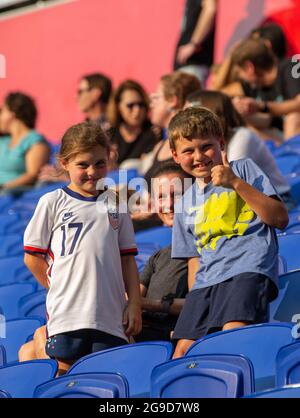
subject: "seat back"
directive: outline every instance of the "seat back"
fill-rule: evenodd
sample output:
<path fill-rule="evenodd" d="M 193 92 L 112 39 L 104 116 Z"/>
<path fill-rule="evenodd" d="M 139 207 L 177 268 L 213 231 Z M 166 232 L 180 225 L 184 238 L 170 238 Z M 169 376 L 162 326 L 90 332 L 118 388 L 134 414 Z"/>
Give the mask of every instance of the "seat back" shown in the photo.
<path fill-rule="evenodd" d="M 296 313 L 300 313 L 300 301 L 299 297 L 300 291 L 300 270 L 293 272 L 282 275 L 279 279 L 279 293 L 277 299 L 272 302 L 269 306 L 269 317 L 270 322 L 278 321 L 281 322 L 293 322 L 293 317 Z"/>
<path fill-rule="evenodd" d="M 32 398 L 36 387 L 45 382 L 55 377 L 58 369 L 56 360 L 37 360 L 33 361 L 13 364 L 0 368 L 0 390 L 7 392 L 12 398 Z"/>
<path fill-rule="evenodd" d="M 288 385 L 300 384 L 300 341 L 295 342 L 297 343 L 283 347 L 278 353 L 276 360 L 276 386 L 280 387 Z"/>
<path fill-rule="evenodd" d="M 202 356 L 196 356 L 186 357 L 157 366 L 154 370 L 151 377 L 151 397 L 156 398 L 174 398 L 178 397 L 183 398 L 234 398 L 241 397 L 253 393 L 254 387 L 254 376 L 253 367 L 250 361 L 246 358 L 242 356 L 220 355 L 204 355 Z"/>
<path fill-rule="evenodd" d="M 7 320 L 14 319 L 19 317 L 19 301 L 26 295 L 33 293 L 36 289 L 36 285 L 29 283 L 15 283 L 13 284 L 0 286 L 0 306 L 4 315 Z"/>
<path fill-rule="evenodd" d="M 20 300 L 18 305 L 19 307 L 19 315 L 22 317 L 38 316 L 44 318 L 42 319 L 46 319 L 46 301 L 47 291 L 45 290 L 41 290 L 31 294 L 25 296 L 21 299 Z"/>
<path fill-rule="evenodd" d="M 170 342 L 150 342 L 146 343 L 132 344 L 111 349 L 92 354 L 81 359 L 74 364 L 69 371 L 68 374 L 96 373 L 100 372 L 119 373 L 123 375 L 128 381 L 130 394 L 131 397 L 142 397 L 148 395 L 150 391 L 150 378 L 153 368 L 159 364 L 171 359 L 173 347 Z"/>
<path fill-rule="evenodd" d="M 37 387 L 34 394 L 34 398 L 128 398 L 129 394 L 129 390 L 128 383 L 124 377 L 119 374 L 105 373 L 89 373 L 85 374 L 77 374 L 64 376 L 45 383 Z"/>
<path fill-rule="evenodd" d="M 275 384 L 275 373 L 276 375 L 275 361 L 278 351 L 284 346 L 295 342 L 292 336 L 293 324 L 265 324 L 261 325 L 251 326 L 224 332 L 209 335 L 203 339 L 195 342 L 187 352 L 186 355 L 191 356 L 207 354 L 230 354 L 243 355 L 249 359 L 253 364 L 255 376 L 255 386 L 256 390 L 261 390 L 273 388 Z"/>
<path fill-rule="evenodd" d="M 254 395 L 247 397 L 250 398 L 270 398 L 277 399 L 281 398 L 285 399 L 290 398 L 300 398 L 300 386 L 296 385 L 294 386 L 293 386 L 281 388 L 266 391 L 254 394 Z"/>
<path fill-rule="evenodd" d="M 28 338 L 34 334 L 35 330 L 45 324 L 45 322 L 42 318 L 36 317 L 34 318 L 24 318 L 8 321 L 6 323 L 6 338 L 0 339 L 1 344 L 5 349 L 8 363 L 18 361 L 18 352 L 22 345 L 28 341 Z"/>
<path fill-rule="evenodd" d="M 1 344 L 0 347 L 0 367 L 3 367 L 6 363 L 6 353 L 5 349 Z"/>
<path fill-rule="evenodd" d="M 300 248 L 300 233 L 296 233 L 292 234 L 283 234 L 278 236 L 279 250 L 280 255 L 284 258 L 287 264 L 287 270 L 288 272 L 300 269 L 300 252 L 296 249 Z"/>

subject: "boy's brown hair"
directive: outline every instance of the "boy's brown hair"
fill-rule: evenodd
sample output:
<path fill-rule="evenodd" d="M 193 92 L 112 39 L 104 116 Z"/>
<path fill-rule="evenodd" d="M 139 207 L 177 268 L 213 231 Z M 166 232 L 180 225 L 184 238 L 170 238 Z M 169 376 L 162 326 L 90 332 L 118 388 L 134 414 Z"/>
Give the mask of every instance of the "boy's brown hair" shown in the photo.
<path fill-rule="evenodd" d="M 203 107 L 192 107 L 179 112 L 173 118 L 170 123 L 168 130 L 168 134 L 171 151 L 176 151 L 176 141 L 183 138 L 190 140 L 197 138 L 223 138 L 224 136 L 220 119 L 211 111 Z"/>
<path fill-rule="evenodd" d="M 232 59 L 233 65 L 243 68 L 247 61 L 249 61 L 253 64 L 256 69 L 265 71 L 269 71 L 274 68 L 277 64 L 277 60 L 273 52 L 268 47 L 263 40 L 251 39 L 243 40 L 234 51 L 232 55 Z"/>

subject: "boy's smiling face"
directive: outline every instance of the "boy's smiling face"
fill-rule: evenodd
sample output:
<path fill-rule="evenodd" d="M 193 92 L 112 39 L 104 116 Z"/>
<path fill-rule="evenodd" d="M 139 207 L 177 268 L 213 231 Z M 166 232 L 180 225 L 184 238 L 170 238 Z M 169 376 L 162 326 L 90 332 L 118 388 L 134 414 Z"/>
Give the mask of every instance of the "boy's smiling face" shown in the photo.
<path fill-rule="evenodd" d="M 211 171 L 214 166 L 223 164 L 222 159 L 222 151 L 224 148 L 224 142 L 223 138 L 197 138 L 189 140 L 184 138 L 182 138 L 176 141 L 176 150 L 172 151 L 174 160 L 181 166 L 184 171 L 208 184 L 211 180 Z"/>

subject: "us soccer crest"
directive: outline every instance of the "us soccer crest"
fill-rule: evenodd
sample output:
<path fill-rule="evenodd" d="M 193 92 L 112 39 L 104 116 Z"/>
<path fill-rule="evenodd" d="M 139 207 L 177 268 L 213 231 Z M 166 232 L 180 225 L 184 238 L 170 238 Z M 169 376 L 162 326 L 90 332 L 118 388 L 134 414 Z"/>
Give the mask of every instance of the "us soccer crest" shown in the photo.
<path fill-rule="evenodd" d="M 117 230 L 119 226 L 119 215 L 118 211 L 114 210 L 108 209 L 108 216 L 110 224 L 114 230 Z"/>

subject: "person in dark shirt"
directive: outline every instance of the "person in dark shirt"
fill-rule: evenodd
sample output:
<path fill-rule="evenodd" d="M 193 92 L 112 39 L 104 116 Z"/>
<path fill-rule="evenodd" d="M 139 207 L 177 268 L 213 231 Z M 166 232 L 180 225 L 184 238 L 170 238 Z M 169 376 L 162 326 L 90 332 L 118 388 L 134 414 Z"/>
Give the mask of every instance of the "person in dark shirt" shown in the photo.
<path fill-rule="evenodd" d="M 213 64 L 214 56 L 215 21 L 217 9 L 217 0 L 186 0 L 185 11 L 183 21 L 182 29 L 176 49 L 174 64 L 174 70 L 184 71 L 197 76 L 204 86 L 208 75 L 209 67 Z"/>
<path fill-rule="evenodd" d="M 111 126 L 109 133 L 112 143 L 117 147 L 118 155 L 118 166 L 128 159 L 138 159 L 144 154 L 151 151 L 159 140 L 153 130 L 148 117 L 149 105 L 149 100 L 145 91 L 141 85 L 135 81 L 131 80 L 127 80 L 120 84 L 113 95 L 109 106 L 108 115 Z"/>
<path fill-rule="evenodd" d="M 140 276 L 143 316 L 143 328 L 141 333 L 135 337 L 135 341 L 164 340 L 170 340 L 171 333 L 174 328 L 184 303 L 185 297 L 188 292 L 188 276 L 187 261 L 177 260 L 171 258 L 171 245 L 155 253 L 148 261 Z M 158 168 L 154 175 L 152 194 L 158 210 L 158 215 L 165 226 L 172 227 L 174 218 L 174 206 L 177 200 L 181 198 L 185 187 L 192 184 L 192 178 L 188 175 L 174 162 L 172 163 L 168 162 Z"/>

